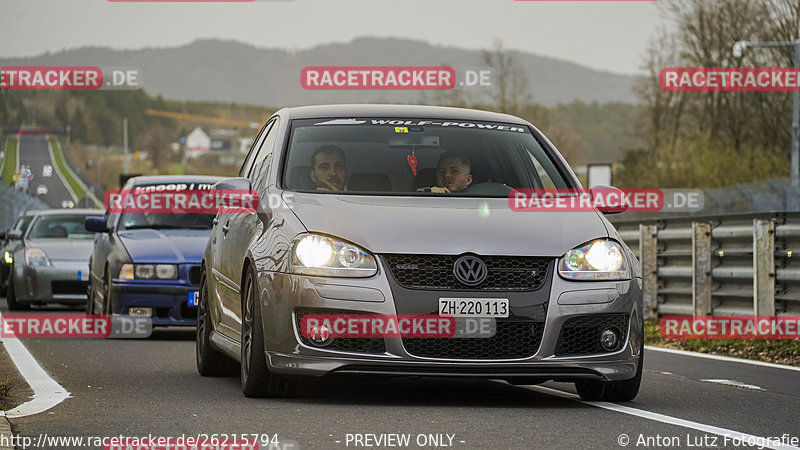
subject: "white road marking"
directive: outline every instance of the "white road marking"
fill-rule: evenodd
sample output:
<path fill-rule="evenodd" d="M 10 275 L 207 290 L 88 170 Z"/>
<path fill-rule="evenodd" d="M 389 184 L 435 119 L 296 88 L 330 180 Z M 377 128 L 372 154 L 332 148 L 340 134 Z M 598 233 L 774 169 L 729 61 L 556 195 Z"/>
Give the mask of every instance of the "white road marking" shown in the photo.
<path fill-rule="evenodd" d="M 685 351 L 681 350 L 649 346 L 645 346 L 645 349 L 649 351 L 655 351 L 708 359 L 745 364 L 753 365 L 772 368 L 785 370 L 796 371 L 800 372 L 800 367 L 779 364 L 760 361 L 743 359 L 724 356 Z"/>
<path fill-rule="evenodd" d="M 596 401 L 586 401 L 581 399 L 578 395 L 542 386 L 521 386 L 526 389 L 577 401 L 589 405 L 646 419 L 677 426 L 688 428 L 707 433 L 715 434 L 721 436 L 728 436 L 732 439 L 739 439 L 744 442 L 753 441 L 758 442 L 760 448 L 796 450 L 800 450 L 800 447 L 785 445 L 779 442 L 769 441 L 765 438 L 736 431 L 691 421 L 661 414 L 630 407 L 608 402 Z"/>
<path fill-rule="evenodd" d="M 48 375 L 18 338 L 0 338 L 1 342 L 22 376 L 33 391 L 33 399 L 5 412 L 5 416 L 9 418 L 19 418 L 41 413 L 57 405 L 69 397 L 70 393 Z"/>
<path fill-rule="evenodd" d="M 764 389 L 758 386 L 744 383 L 739 381 L 734 380 L 720 379 L 702 379 L 701 381 L 714 383 L 732 386 L 750 389 L 764 391 Z"/>
<path fill-rule="evenodd" d="M 48 135 L 45 139 L 46 139 L 50 160 L 51 164 L 62 183 L 68 191 L 74 202 L 77 204 L 78 200 L 77 196 L 71 185 L 69 184 L 56 163 L 52 146 Z"/>

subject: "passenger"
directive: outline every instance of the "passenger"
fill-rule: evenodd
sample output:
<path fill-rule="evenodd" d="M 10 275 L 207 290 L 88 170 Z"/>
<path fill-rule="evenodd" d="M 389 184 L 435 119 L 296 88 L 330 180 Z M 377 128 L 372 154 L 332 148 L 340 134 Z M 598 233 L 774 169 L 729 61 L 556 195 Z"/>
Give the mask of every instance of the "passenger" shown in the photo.
<path fill-rule="evenodd" d="M 311 167 L 310 178 L 315 183 L 317 191 L 346 191 L 346 168 L 345 153 L 343 149 L 335 145 L 328 144 L 320 147 L 315 150 L 311 158 Z"/>
<path fill-rule="evenodd" d="M 462 154 L 457 152 L 447 151 L 440 156 L 437 166 L 437 186 L 430 187 L 430 192 L 435 193 L 460 193 L 472 183 L 471 166 L 470 160 Z"/>

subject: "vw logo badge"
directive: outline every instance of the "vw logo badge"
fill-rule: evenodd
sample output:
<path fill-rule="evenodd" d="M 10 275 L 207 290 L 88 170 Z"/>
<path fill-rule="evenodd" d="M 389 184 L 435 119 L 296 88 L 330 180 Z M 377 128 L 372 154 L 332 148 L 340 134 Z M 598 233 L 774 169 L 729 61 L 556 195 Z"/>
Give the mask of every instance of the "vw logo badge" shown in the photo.
<path fill-rule="evenodd" d="M 469 286 L 475 286 L 480 284 L 485 281 L 488 275 L 488 271 L 484 262 L 480 259 L 474 256 L 468 255 L 459 257 L 454 264 L 453 272 L 456 279 L 463 284 Z"/>

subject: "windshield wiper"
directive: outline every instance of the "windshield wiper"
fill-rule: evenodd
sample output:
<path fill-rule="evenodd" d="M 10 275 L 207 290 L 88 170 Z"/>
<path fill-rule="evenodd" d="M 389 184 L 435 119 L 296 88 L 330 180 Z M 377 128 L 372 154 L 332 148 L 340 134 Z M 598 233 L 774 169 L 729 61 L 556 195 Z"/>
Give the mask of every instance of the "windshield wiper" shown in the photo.
<path fill-rule="evenodd" d="M 165 224 L 135 224 L 137 225 L 126 226 L 125 228 L 126 230 L 137 229 L 176 229 L 187 228 L 187 227 L 175 225 Z"/>

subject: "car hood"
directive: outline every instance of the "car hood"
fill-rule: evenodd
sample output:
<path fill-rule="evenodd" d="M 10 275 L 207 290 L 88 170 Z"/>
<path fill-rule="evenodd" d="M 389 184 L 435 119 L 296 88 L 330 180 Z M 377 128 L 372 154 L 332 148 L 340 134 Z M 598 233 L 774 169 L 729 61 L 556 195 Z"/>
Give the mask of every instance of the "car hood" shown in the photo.
<path fill-rule="evenodd" d="M 325 233 L 355 243 L 374 253 L 459 254 L 469 252 L 485 255 L 536 256 L 548 256 L 557 257 L 580 244 L 596 238 L 609 236 L 598 212 L 515 212 L 510 209 L 507 199 L 366 196 L 321 194 L 285 193 L 284 199 L 309 232 Z"/>
<path fill-rule="evenodd" d="M 174 229 L 157 230 L 153 229 L 120 230 L 117 234 L 125 247 L 133 262 L 150 263 L 200 263 L 202 259 L 202 254 L 210 234 L 210 230 Z"/>
<path fill-rule="evenodd" d="M 49 238 L 47 239 L 32 239 L 26 241 L 25 248 L 38 248 L 44 251 L 48 259 L 55 261 L 88 261 L 93 249 L 93 239 L 55 239 Z"/>

